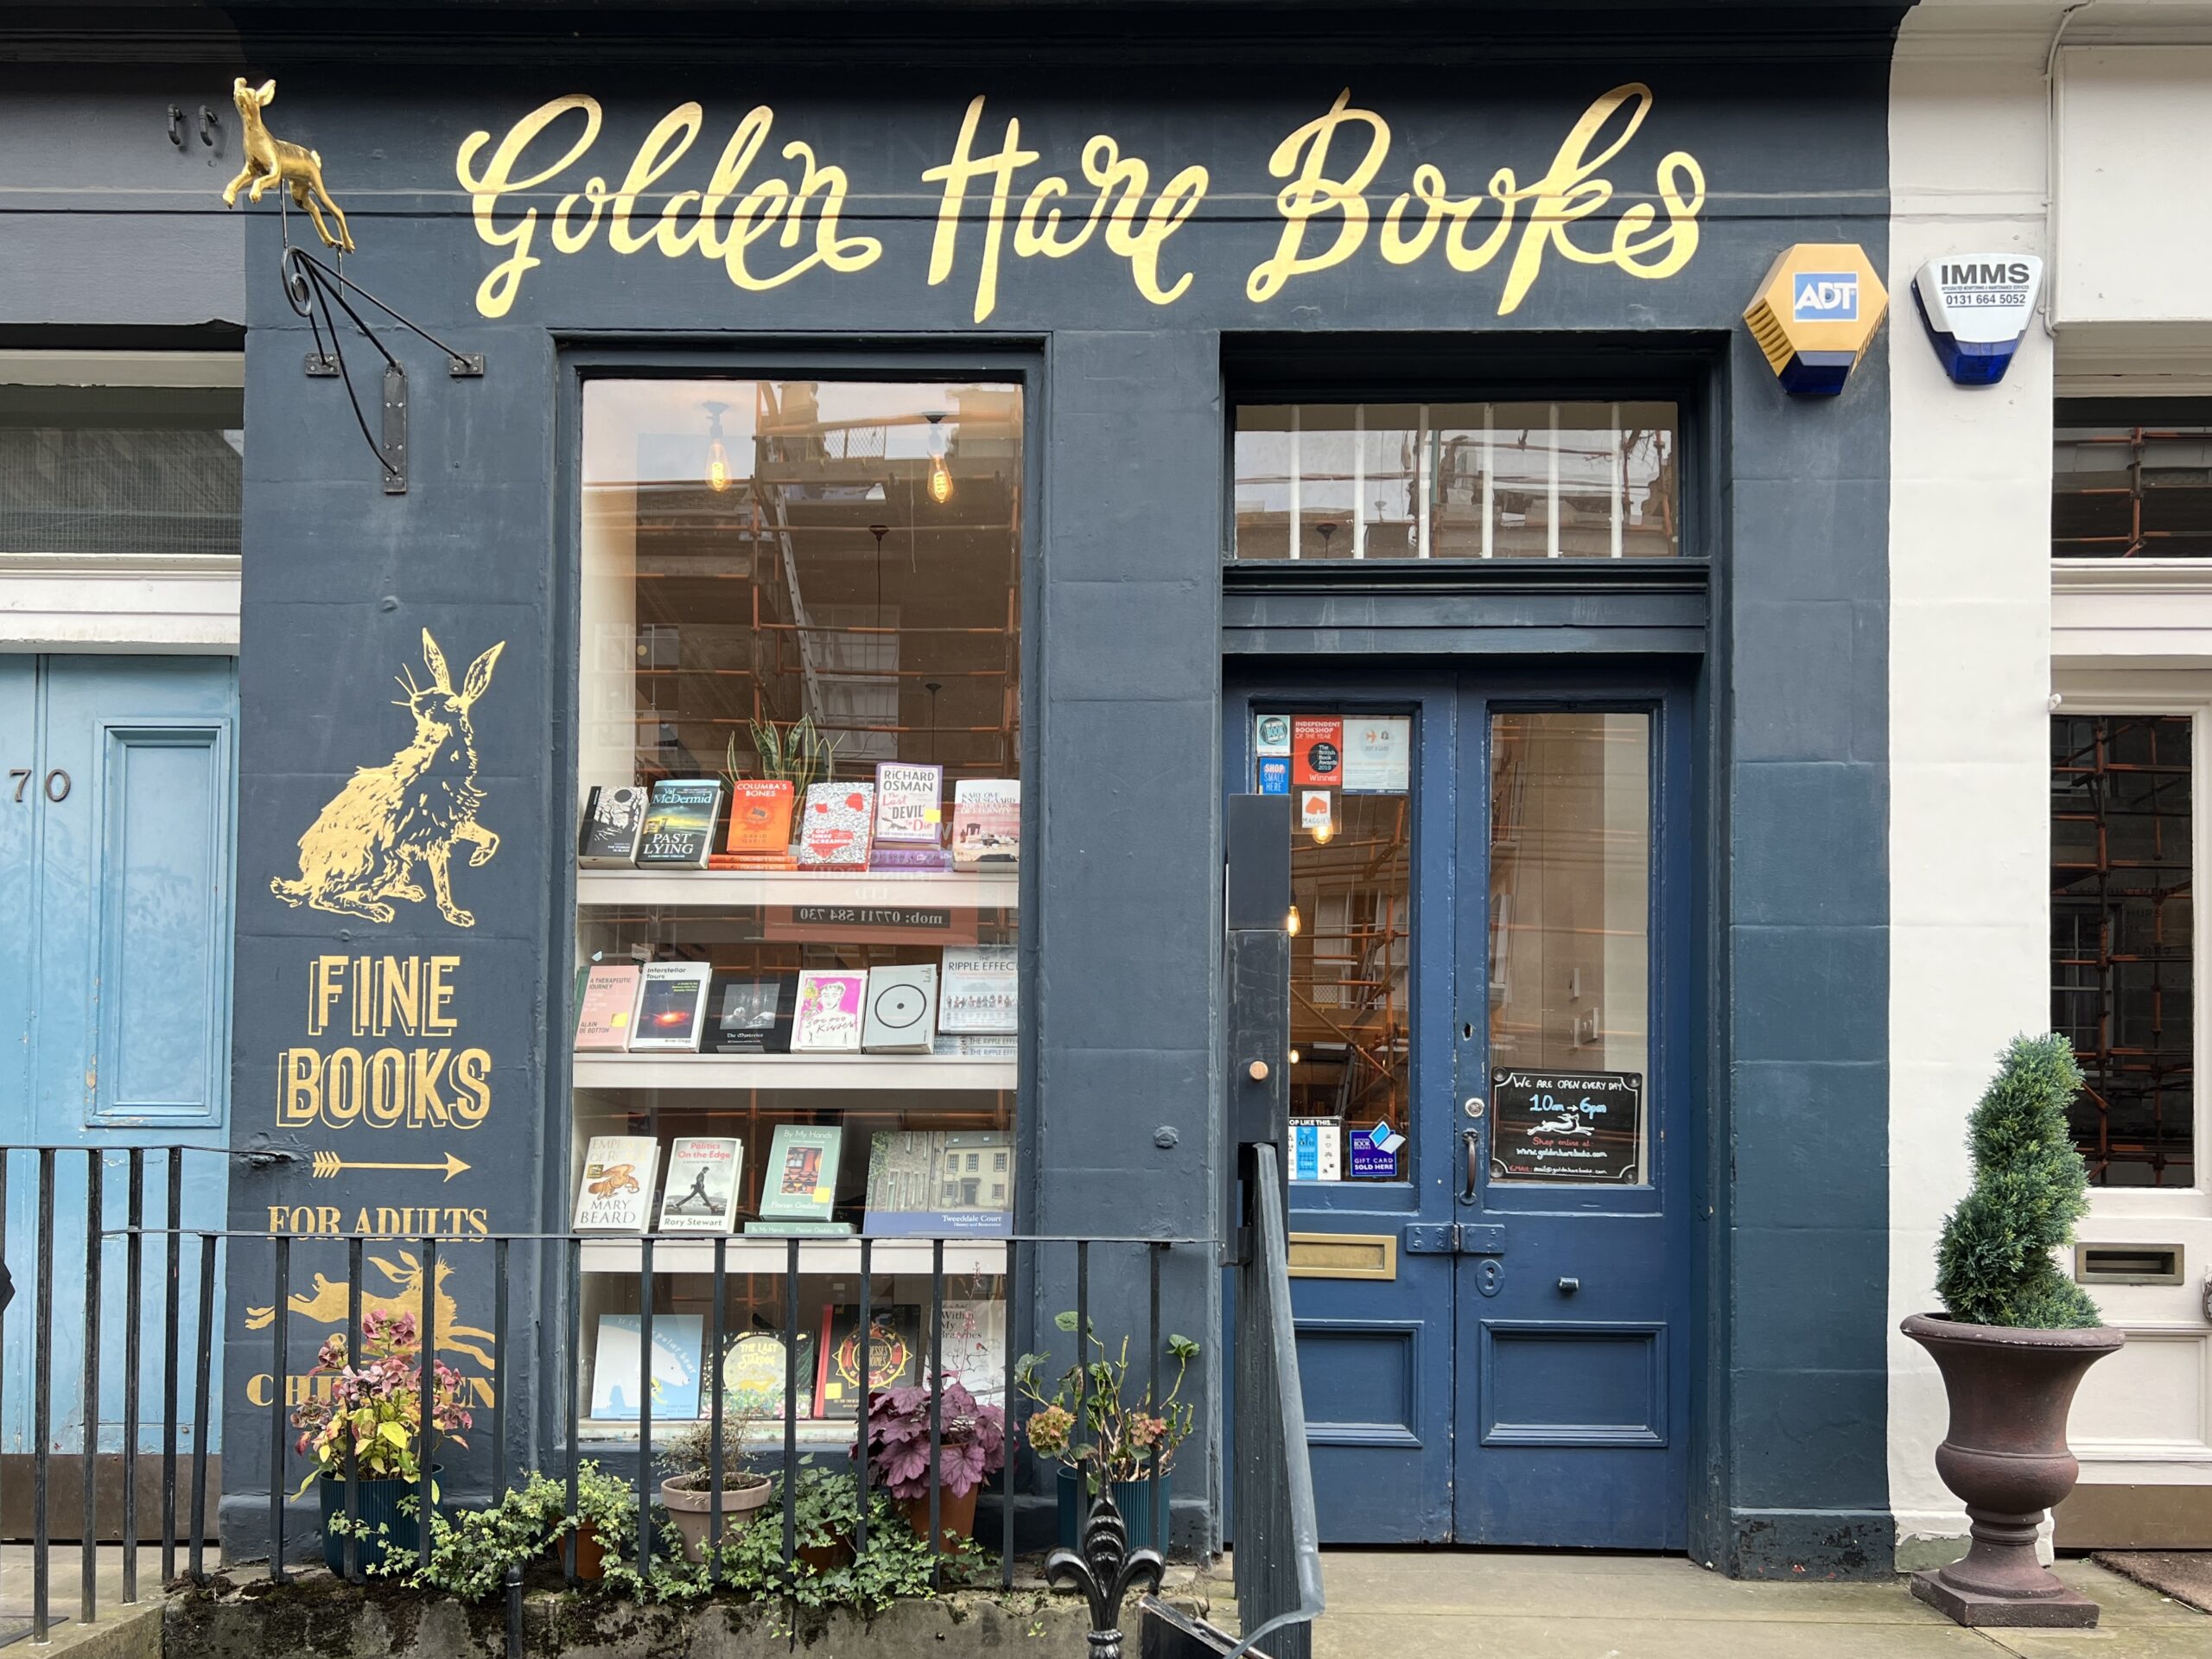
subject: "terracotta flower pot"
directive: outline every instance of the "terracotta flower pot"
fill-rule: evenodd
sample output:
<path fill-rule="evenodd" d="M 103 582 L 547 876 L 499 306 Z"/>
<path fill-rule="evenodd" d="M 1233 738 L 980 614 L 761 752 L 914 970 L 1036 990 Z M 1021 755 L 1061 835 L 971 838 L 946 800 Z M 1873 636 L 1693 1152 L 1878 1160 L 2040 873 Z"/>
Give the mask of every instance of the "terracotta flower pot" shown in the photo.
<path fill-rule="evenodd" d="M 942 1537 L 957 1541 L 971 1537 L 981 1487 L 976 1486 L 957 1497 L 948 1487 L 939 1493 L 938 1520 Z M 929 1536 L 929 1500 L 926 1493 L 920 1497 L 897 1499 L 899 1509 L 918 1538 L 926 1541 Z"/>
<path fill-rule="evenodd" d="M 1949 1427 L 1936 1454 L 1937 1473 L 1966 1506 L 1971 1522 L 1971 1550 L 1961 1562 L 1914 1574 L 1912 1592 L 1962 1625 L 2092 1628 L 2098 1622 L 2098 1605 L 2071 1590 L 2038 1561 L 2034 1543 L 2043 1516 L 2074 1489 L 2079 1469 L 2065 1440 L 2069 1406 L 2090 1364 L 2124 1344 L 2125 1333 L 2112 1328 L 2032 1330 L 1960 1323 L 1945 1317 L 1915 1314 L 1903 1320 L 1901 1331 L 1929 1351 L 1943 1376 L 1949 1407 Z"/>
<path fill-rule="evenodd" d="M 660 1487 L 661 1500 L 683 1539 L 687 1557 L 694 1565 L 703 1562 L 711 1529 L 712 1489 L 678 1486 L 673 1478 Z M 722 1537 L 726 1541 L 751 1522 L 755 1514 L 768 1503 L 772 1487 L 766 1476 L 749 1476 L 750 1484 L 721 1488 Z"/>
<path fill-rule="evenodd" d="M 587 1522 L 575 1532 L 575 1574 L 578 1581 L 595 1581 L 604 1579 L 605 1551 L 595 1528 Z M 548 1546 L 547 1556 L 556 1568 L 565 1571 L 568 1544 L 566 1534 L 551 1540 Z"/>

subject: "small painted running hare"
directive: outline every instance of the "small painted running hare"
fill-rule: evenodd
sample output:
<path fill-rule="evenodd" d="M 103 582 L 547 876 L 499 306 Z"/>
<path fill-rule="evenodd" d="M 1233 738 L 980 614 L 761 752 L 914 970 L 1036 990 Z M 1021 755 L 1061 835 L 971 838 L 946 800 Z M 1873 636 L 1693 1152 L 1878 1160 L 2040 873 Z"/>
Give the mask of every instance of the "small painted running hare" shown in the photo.
<path fill-rule="evenodd" d="M 397 677 L 408 696 L 394 703 L 409 710 L 416 723 L 413 740 L 385 766 L 359 768 L 298 841 L 300 877 L 272 879 L 271 892 L 286 903 L 386 923 L 396 914 L 389 899 L 419 901 L 425 896 L 412 874 L 417 861 L 428 868 L 439 912 L 454 926 L 473 926 L 474 915 L 454 903 L 448 862 L 457 843 L 472 843 L 469 868 L 484 866 L 497 852 L 500 837 L 475 821 L 483 797 L 475 782 L 479 762 L 468 711 L 487 688 L 505 642 L 493 645 L 470 665 L 460 691 L 453 689 L 442 649 L 425 628 L 422 652 L 433 683 L 418 688 L 410 672 Z"/>

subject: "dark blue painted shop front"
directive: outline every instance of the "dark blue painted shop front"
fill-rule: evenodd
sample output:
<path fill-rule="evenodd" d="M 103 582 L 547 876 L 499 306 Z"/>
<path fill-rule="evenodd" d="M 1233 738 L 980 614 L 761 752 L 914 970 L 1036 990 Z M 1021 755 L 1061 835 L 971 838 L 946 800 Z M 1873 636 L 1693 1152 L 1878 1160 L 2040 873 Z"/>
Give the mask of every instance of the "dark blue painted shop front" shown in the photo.
<path fill-rule="evenodd" d="M 1315 928 L 1389 942 L 1389 1039 L 1363 1077 L 1343 1057 L 1368 1033 L 1319 1027 L 1300 1116 L 1338 1119 L 1338 1179 L 1295 1184 L 1296 1295 L 1320 1514 L 1332 1536 L 1688 1550 L 1736 1575 L 1885 1572 L 1887 365 L 1879 346 L 1834 400 L 1786 397 L 1740 318 L 1775 257 L 1795 242 L 1858 242 L 1885 270 L 1890 7 L 1323 11 L 1143 8 L 1001 8 L 908 7 L 855 29 L 842 10 L 662 10 L 653 29 L 582 8 L 537 38 L 440 30 L 464 6 L 358 16 L 364 35 L 245 32 L 251 73 L 280 79 L 283 137 L 316 147 L 361 245 L 345 274 L 486 368 L 469 380 L 411 342 L 408 493 L 385 494 L 338 382 L 302 372 L 312 339 L 286 302 L 275 204 L 251 210 L 243 609 L 233 1145 L 331 1147 L 397 1167 L 466 1141 L 458 1179 L 314 1179 L 306 1163 L 255 1167 L 232 1183 L 232 1225 L 258 1230 L 286 1206 L 450 1206 L 493 1232 L 561 1230 L 569 1217 L 581 385 L 593 374 L 1004 383 L 1020 388 L 1020 1047 L 1014 1116 L 1019 1232 L 1211 1236 L 1220 1224 L 1223 796 L 1262 786 L 1259 719 L 1405 720 L 1404 779 L 1333 794 L 1331 847 L 1387 843 L 1398 909 L 1378 934 L 1317 887 Z M 1565 493 L 1512 527 L 1553 546 L 1449 550 L 1359 499 L 1342 522 L 1286 505 L 1300 558 L 1245 509 L 1238 435 L 1287 410 L 1377 409 L 1424 433 L 1459 409 L 1461 458 L 1482 430 L 1619 430 L 1637 399 L 1675 411 L 1666 550 L 1615 541 L 1567 557 Z M 370 924 L 288 907 L 271 893 L 323 804 L 392 747 L 388 680 L 429 632 L 461 664 L 503 647 L 474 719 L 499 857 L 465 872 L 467 929 L 421 904 Z M 474 1132 L 280 1123 L 278 1070 L 319 954 L 450 957 L 465 1043 L 491 1056 L 491 1119 Z M 513 1469 L 558 1447 L 559 1277 L 531 1266 L 507 1290 L 537 1347 L 515 1369 Z M 1174 1474 L 1177 1546 L 1214 1548 L 1228 1529 L 1220 1343 L 1197 1367 L 1201 1427 Z M 268 1415 L 238 1382 L 226 1398 L 225 1544 L 248 1554 L 266 1502 Z M 1162 1286 L 1167 1329 L 1223 1331 L 1219 1280 L 1195 1253 Z M 702 257 L 698 216 L 766 213 L 775 174 L 794 210 L 718 257 Z M 743 191 L 718 191 L 716 159 L 757 106 L 773 111 Z M 485 1252 L 452 1251 L 458 1305 L 490 1306 Z M 269 1338 L 232 1320 L 226 1375 L 266 1371 Z M 1093 1317 L 1138 1329 L 1143 1287 L 1098 1284 Z M 1071 1286 L 1039 1282 L 1014 1317 L 1046 1333 Z M 270 1255 L 242 1249 L 233 1272 L 267 1285 Z"/>

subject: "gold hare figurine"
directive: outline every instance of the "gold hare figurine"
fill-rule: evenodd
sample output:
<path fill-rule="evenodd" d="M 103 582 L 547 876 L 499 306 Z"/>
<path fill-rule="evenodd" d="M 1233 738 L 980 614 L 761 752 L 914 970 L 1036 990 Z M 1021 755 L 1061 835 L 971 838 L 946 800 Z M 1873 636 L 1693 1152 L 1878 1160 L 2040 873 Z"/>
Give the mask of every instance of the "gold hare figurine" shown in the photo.
<path fill-rule="evenodd" d="M 295 203 L 308 212 L 325 246 L 356 251 L 345 215 L 330 195 L 321 176 L 320 153 L 301 145 L 273 137 L 264 123 L 261 112 L 276 97 L 276 81 L 269 80 L 256 91 L 242 77 L 234 80 L 234 101 L 243 120 L 245 167 L 222 192 L 226 207 L 234 206 L 239 189 L 250 187 L 249 200 L 257 204 L 272 184 L 288 187 Z M 317 200 L 336 218 L 339 233 L 334 238 L 317 207 Z"/>
<path fill-rule="evenodd" d="M 388 899 L 418 901 L 425 896 L 412 877 L 417 861 L 428 868 L 437 907 L 448 923 L 461 927 L 474 926 L 474 914 L 455 906 L 451 891 L 449 861 L 457 843 L 472 843 L 469 868 L 486 865 L 499 848 L 499 836 L 475 822 L 483 797 L 475 782 L 479 762 L 469 710 L 488 686 L 505 642 L 494 645 L 472 664 L 459 692 L 452 687 L 442 652 L 426 628 L 423 634 L 423 656 L 433 680 L 428 687 L 417 687 L 410 672 L 397 677 L 408 696 L 393 702 L 408 709 L 416 724 L 413 740 L 385 765 L 359 769 L 298 841 L 300 877 L 272 879 L 271 892 L 286 903 L 387 923 L 396 913 Z"/>

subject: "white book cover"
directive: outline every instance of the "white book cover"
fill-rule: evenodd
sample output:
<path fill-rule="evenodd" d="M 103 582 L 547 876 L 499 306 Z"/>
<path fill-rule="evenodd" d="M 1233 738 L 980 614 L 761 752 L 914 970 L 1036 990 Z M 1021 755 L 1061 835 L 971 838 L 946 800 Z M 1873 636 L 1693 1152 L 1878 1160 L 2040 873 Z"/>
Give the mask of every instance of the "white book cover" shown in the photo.
<path fill-rule="evenodd" d="M 935 1042 L 938 969 L 935 963 L 875 968 L 868 970 L 861 1046 L 863 1052 L 931 1053 Z"/>
<path fill-rule="evenodd" d="M 961 779 L 955 783 L 951 849 L 957 868 L 1014 865 L 1019 862 L 1020 831 L 1020 786 L 1019 779 Z"/>
<path fill-rule="evenodd" d="M 1016 947 L 1010 946 L 948 947 L 943 953 L 938 1013 L 939 1028 L 948 1033 L 1014 1033 L 1018 1029 L 1018 972 Z"/>
<path fill-rule="evenodd" d="M 572 1226 L 575 1231 L 624 1231 L 641 1234 L 647 1230 L 659 1146 L 652 1137 L 595 1136 L 588 1141 Z"/>
<path fill-rule="evenodd" d="M 942 787 L 944 766 L 937 764 L 918 764 L 886 761 L 878 763 L 875 774 L 874 841 L 937 846 L 943 833 Z"/>
<path fill-rule="evenodd" d="M 638 1007 L 631 1024 L 630 1052 L 697 1052 L 700 1048 L 705 1007 L 712 976 L 711 963 L 697 962 L 646 963 L 639 980 Z"/>
<path fill-rule="evenodd" d="M 1006 1305 L 1003 1300 L 948 1300 L 944 1305 L 941 1370 L 947 1378 L 956 1378 L 981 1402 L 1003 1404 L 1006 1379 Z"/>
<path fill-rule="evenodd" d="M 731 1233 L 734 1230 L 738 1217 L 743 1143 L 737 1138 L 677 1138 L 671 1144 L 660 1211 L 659 1230 L 664 1232 Z"/>

